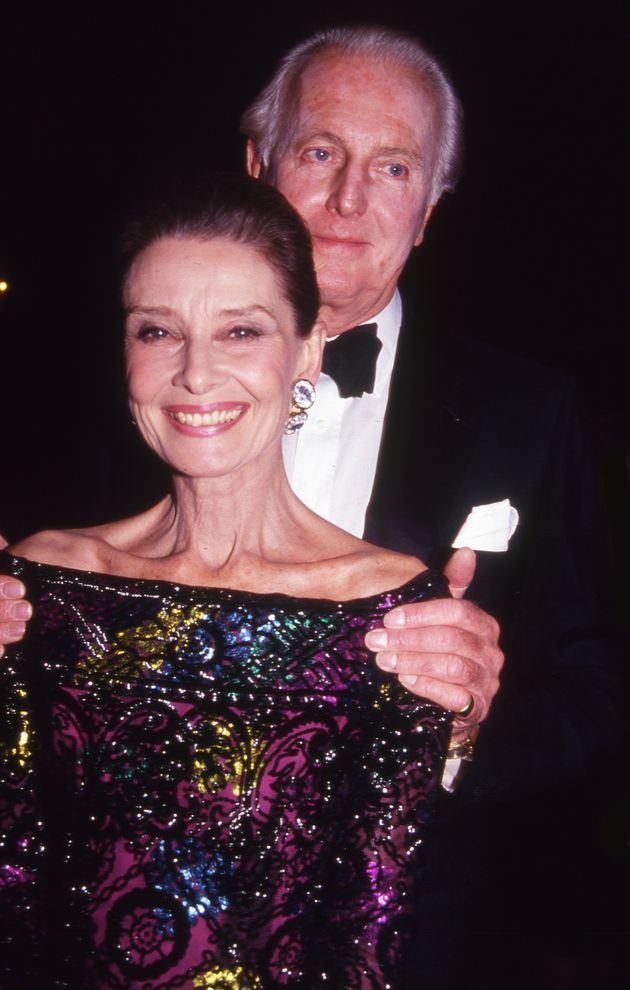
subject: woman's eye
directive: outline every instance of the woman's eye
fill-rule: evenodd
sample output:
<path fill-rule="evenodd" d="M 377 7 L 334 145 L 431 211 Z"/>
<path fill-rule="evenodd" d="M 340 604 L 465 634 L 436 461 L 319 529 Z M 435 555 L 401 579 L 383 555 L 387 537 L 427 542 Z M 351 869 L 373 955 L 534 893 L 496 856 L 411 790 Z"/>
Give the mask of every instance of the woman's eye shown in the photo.
<path fill-rule="evenodd" d="M 139 328 L 137 332 L 137 338 L 140 340 L 149 340 L 162 339 L 168 337 L 169 335 L 168 331 L 161 327 L 152 325 L 144 325 Z"/>
<path fill-rule="evenodd" d="M 245 326 L 238 326 L 230 329 L 228 335 L 231 339 L 242 340 L 256 338 L 261 335 L 259 330 L 253 327 Z"/>

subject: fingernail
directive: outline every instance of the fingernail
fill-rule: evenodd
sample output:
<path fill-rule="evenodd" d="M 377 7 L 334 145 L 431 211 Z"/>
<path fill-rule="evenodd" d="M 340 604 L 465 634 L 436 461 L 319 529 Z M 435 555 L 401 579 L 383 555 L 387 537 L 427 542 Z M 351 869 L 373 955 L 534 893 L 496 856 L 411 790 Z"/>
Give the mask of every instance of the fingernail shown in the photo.
<path fill-rule="evenodd" d="M 399 678 L 400 683 L 405 687 L 410 688 L 414 687 L 417 681 L 417 676 L 411 675 L 400 675 Z"/>
<path fill-rule="evenodd" d="M 386 623 L 388 627 L 401 627 L 405 625 L 405 620 L 403 615 L 401 612 L 393 611 L 388 613 L 386 617 Z"/>
<path fill-rule="evenodd" d="M 378 656 L 376 661 L 378 666 L 382 669 L 388 671 L 392 671 L 396 669 L 397 663 L 396 655 L 385 653 Z"/>
<path fill-rule="evenodd" d="M 8 598 L 22 598 L 25 590 L 20 582 L 14 581 L 9 581 L 4 584 L 3 589 L 4 596 Z"/>
<path fill-rule="evenodd" d="M 377 629 L 369 632 L 366 637 L 366 644 L 370 649 L 379 650 L 387 646 L 388 641 L 387 632 L 383 629 Z"/>
<path fill-rule="evenodd" d="M 14 622 L 8 624 L 8 629 L 9 637 L 12 638 L 21 639 L 25 633 L 26 627 L 24 622 Z"/>
<path fill-rule="evenodd" d="M 32 614 L 32 606 L 27 601 L 20 601 L 9 607 L 9 614 L 16 619 L 29 619 Z"/>

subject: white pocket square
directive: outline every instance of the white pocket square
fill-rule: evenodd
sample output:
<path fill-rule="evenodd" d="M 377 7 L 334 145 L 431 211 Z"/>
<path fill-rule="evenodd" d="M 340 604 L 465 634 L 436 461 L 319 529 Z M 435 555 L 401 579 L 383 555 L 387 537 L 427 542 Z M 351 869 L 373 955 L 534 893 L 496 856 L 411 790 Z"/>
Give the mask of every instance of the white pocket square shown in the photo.
<path fill-rule="evenodd" d="M 511 505 L 508 498 L 502 501 L 474 507 L 451 545 L 455 548 L 467 547 L 476 550 L 499 552 L 507 551 L 509 540 L 517 527 L 519 519 L 518 511 Z"/>

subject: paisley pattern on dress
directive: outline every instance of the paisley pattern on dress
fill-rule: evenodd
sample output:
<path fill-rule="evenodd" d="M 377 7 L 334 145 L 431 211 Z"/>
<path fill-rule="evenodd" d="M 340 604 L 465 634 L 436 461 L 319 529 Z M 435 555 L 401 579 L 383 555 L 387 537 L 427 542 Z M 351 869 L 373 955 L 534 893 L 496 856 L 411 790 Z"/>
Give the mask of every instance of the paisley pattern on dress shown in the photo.
<path fill-rule="evenodd" d="M 96 990 L 173 990 L 177 988 L 382 990 L 395 987 L 426 835 L 433 813 L 450 727 L 450 715 L 404 691 L 396 679 L 380 671 L 363 644 L 364 635 L 396 604 L 446 595 L 444 579 L 428 570 L 397 590 L 347 603 L 199 587 L 73 571 L 0 554 L 0 569 L 23 580 L 36 611 L 24 642 L 10 651 L 0 670 L 3 706 L 0 775 L 0 989 L 89 988 Z"/>

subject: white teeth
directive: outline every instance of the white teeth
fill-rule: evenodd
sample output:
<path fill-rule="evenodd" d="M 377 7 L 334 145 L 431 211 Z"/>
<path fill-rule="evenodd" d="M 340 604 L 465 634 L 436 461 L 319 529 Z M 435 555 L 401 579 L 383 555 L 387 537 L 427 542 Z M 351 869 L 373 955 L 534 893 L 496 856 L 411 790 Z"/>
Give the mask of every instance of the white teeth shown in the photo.
<path fill-rule="evenodd" d="M 237 407 L 229 410 L 215 410 L 211 413 L 190 413 L 170 411 L 169 414 L 172 418 L 181 424 L 195 427 L 216 425 L 231 422 L 238 418 L 243 411 L 241 407 Z"/>

